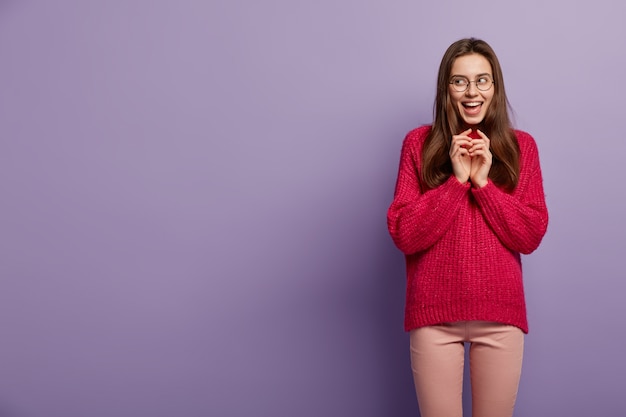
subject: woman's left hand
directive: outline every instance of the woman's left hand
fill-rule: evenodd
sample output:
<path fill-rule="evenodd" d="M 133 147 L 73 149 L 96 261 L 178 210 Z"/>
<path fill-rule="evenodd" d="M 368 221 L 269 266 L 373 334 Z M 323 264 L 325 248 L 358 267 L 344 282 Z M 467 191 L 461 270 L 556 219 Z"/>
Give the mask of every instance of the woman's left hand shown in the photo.
<path fill-rule="evenodd" d="M 473 185 L 479 188 L 484 187 L 488 181 L 488 176 L 492 163 L 492 155 L 489 149 L 490 141 L 488 137 L 481 131 L 477 129 L 477 132 L 481 138 L 472 140 L 472 145 L 469 149 L 469 154 L 471 158 L 470 179 Z"/>

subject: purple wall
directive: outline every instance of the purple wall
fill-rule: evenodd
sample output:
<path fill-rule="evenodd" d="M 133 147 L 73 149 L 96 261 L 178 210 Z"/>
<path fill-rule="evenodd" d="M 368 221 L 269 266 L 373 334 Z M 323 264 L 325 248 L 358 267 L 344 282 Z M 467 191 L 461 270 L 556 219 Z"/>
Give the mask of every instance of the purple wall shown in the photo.
<path fill-rule="evenodd" d="M 624 417 L 623 377 L 626 373 L 624 319 L 626 209 L 623 161 L 626 149 L 622 124 L 626 86 L 621 80 L 626 61 L 624 9 L 617 1 L 599 0 L 582 6 L 565 0 L 550 2 L 504 2 L 316 1 L 65 1 L 2 0 L 0 6 L 0 417 L 418 416 L 408 360 L 407 336 L 403 331 L 404 261 L 388 236 L 384 219 L 393 190 L 401 142 L 407 130 L 430 121 L 436 70 L 445 48 L 457 38 L 472 35 L 489 40 L 501 59 L 518 127 L 534 134 L 540 149 L 552 223 L 540 250 L 524 259 L 531 329 L 516 416 Z"/>

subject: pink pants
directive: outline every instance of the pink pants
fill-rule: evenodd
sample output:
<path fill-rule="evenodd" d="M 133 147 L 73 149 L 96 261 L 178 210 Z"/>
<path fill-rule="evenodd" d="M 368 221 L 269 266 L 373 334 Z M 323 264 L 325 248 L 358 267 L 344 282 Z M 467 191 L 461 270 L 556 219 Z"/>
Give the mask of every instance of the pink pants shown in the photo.
<path fill-rule="evenodd" d="M 472 393 L 472 417 L 511 417 L 516 399 L 521 371 L 524 341 L 524 334 L 519 328 L 497 323 L 478 321 L 465 321 L 418 328 L 410 332 L 411 362 L 421 417 L 462 417 L 462 395 L 465 349 L 464 342 L 470 343 L 470 369 Z"/>

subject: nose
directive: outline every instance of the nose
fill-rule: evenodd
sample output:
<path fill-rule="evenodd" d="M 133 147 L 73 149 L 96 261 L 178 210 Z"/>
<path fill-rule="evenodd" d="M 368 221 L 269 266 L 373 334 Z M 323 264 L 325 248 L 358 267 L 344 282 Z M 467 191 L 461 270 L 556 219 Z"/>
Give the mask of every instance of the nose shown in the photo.
<path fill-rule="evenodd" d="M 478 90 L 475 82 L 469 82 L 469 84 L 465 92 L 467 94 L 465 95 L 473 96 L 478 94 Z"/>

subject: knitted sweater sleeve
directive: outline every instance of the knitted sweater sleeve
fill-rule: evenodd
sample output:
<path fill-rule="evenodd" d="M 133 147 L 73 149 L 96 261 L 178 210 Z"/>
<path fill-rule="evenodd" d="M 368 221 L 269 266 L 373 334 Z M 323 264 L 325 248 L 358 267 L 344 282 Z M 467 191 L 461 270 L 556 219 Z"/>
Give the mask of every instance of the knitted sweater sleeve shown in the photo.
<path fill-rule="evenodd" d="M 418 140 L 410 134 L 404 140 L 401 153 L 399 171 L 393 200 L 388 210 L 387 217 L 388 230 L 396 246 L 403 252 L 408 255 L 427 249 L 437 242 L 445 233 L 454 221 L 459 208 L 459 201 L 469 197 L 470 184 L 462 184 L 453 176 L 437 188 L 423 192 L 419 173 L 422 136 Z"/>
<path fill-rule="evenodd" d="M 538 247 L 546 232 L 548 223 L 548 213 L 544 194 L 542 177 L 537 148 L 533 138 L 527 134 L 522 132 L 517 134 L 520 147 L 521 159 L 520 176 L 517 188 L 512 193 L 508 193 L 498 187 L 490 181 L 487 185 L 479 189 L 473 188 L 472 193 L 485 219 L 501 242 L 509 249 L 524 254 L 528 254 L 532 252 Z"/>

